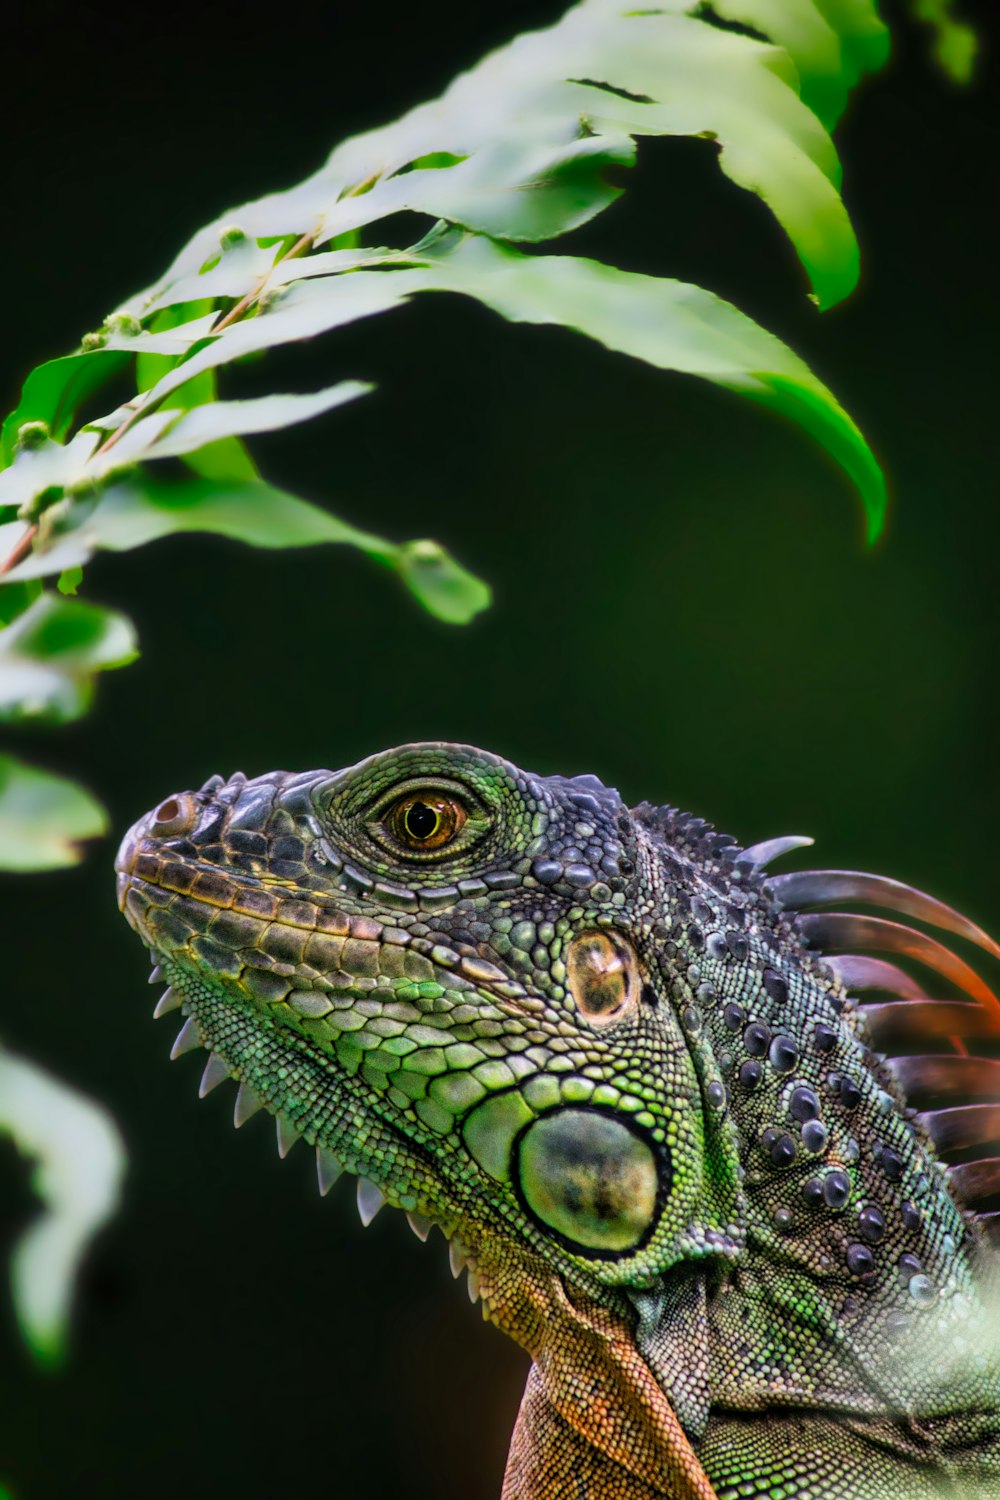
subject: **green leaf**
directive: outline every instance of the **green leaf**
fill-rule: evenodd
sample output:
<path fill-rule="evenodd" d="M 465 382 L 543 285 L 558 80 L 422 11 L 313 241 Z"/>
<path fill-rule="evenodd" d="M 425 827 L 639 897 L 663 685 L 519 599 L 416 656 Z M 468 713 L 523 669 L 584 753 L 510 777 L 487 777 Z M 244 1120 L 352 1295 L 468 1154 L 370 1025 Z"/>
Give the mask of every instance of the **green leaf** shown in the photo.
<path fill-rule="evenodd" d="M 713 0 L 712 9 L 720 17 L 752 26 L 786 50 L 794 62 L 800 82 L 802 100 L 829 129 L 842 113 L 848 94 L 864 71 L 873 71 L 883 66 L 888 55 L 889 34 L 870 0 Z"/>
<path fill-rule="evenodd" d="M 61 721 L 77 718 L 90 706 L 95 672 L 128 664 L 138 655 L 133 625 L 123 616 L 93 605 L 45 593 L 0 634 L 0 721 L 45 716 Z"/>
<path fill-rule="evenodd" d="M 11 1269 L 14 1306 L 22 1334 L 35 1356 L 44 1363 L 58 1362 L 64 1351 L 73 1287 L 79 1266 L 95 1234 L 117 1209 L 124 1166 L 124 1145 L 111 1117 L 101 1106 L 30 1062 L 0 1047 L 0 1132 L 10 1135 L 21 1152 L 33 1161 L 32 1186 L 45 1208 L 15 1246 Z"/>
<path fill-rule="evenodd" d="M 490 605 L 492 596 L 489 587 L 459 564 L 437 543 L 431 540 L 419 540 L 404 544 L 399 548 L 398 563 L 404 582 L 425 608 L 440 619 L 450 624 L 465 624 Z"/>
<path fill-rule="evenodd" d="M 24 612 L 35 599 L 40 596 L 42 585 L 36 580 L 11 583 L 0 582 L 0 625 L 5 625 Z M 15 523 L 11 526 L 0 526 L 0 557 L 6 557 L 11 547 L 4 548 L 3 540 L 6 535 L 11 535 L 15 538 L 23 532 L 23 526 L 19 523 Z"/>
<path fill-rule="evenodd" d="M 306 395 L 280 394 L 242 401 L 214 401 L 210 404 L 196 406 L 184 414 L 151 443 L 147 451 L 148 458 L 187 456 L 225 439 L 241 434 L 278 430 L 319 415 L 375 389 L 369 382 L 343 381 L 334 386 Z M 141 423 L 134 430 L 138 435 L 143 430 Z"/>
<path fill-rule="evenodd" d="M 26 423 L 38 421 L 46 424 L 56 439 L 63 439 L 69 430 L 75 413 L 83 402 L 91 396 L 116 372 L 127 364 L 127 354 L 116 350 L 101 349 L 95 351 L 73 354 L 45 362 L 31 372 L 24 384 L 19 405 L 4 421 L 2 431 L 2 467 L 11 462 L 19 429 Z"/>
<path fill-rule="evenodd" d="M 686 283 L 625 272 L 582 258 L 530 255 L 468 236 L 453 250 L 440 255 L 441 287 L 470 294 L 511 321 L 563 324 L 616 350 L 659 367 L 698 375 L 774 409 L 799 424 L 825 447 L 856 484 L 865 507 L 869 542 L 881 532 L 886 504 L 884 478 L 862 435 L 832 395 L 791 350 L 728 303 L 701 288 Z"/>
<path fill-rule="evenodd" d="M 65 570 L 59 577 L 57 581 L 57 588 L 60 594 L 71 596 L 75 596 L 82 581 L 82 568 L 74 567 Z"/>
<path fill-rule="evenodd" d="M 276 395 L 249 401 L 224 402 L 214 401 L 188 409 L 157 401 L 157 409 L 133 422 L 110 447 L 104 448 L 92 426 L 84 429 L 65 445 L 49 441 L 16 452 L 14 464 L 0 474 L 0 506 L 15 508 L 25 517 L 35 501 L 54 491 L 95 486 L 111 474 L 142 460 L 193 455 L 211 448 L 209 462 L 227 469 L 230 465 L 220 445 L 235 438 L 237 433 L 274 430 L 315 416 L 354 399 L 374 388 L 368 383 L 345 380 L 332 387 L 308 395 Z M 214 371 L 202 370 L 196 378 L 214 384 Z M 177 399 L 169 378 L 173 371 L 154 390 L 165 388 Z"/>
<path fill-rule="evenodd" d="M 176 303 L 160 309 L 150 321 L 148 333 L 161 334 L 190 323 L 211 328 L 218 315 L 210 297 L 204 295 L 197 300 Z M 175 354 L 151 352 L 144 350 L 136 355 L 136 385 L 139 392 L 146 391 L 175 366 L 184 349 Z M 194 405 L 200 400 L 213 400 L 216 394 L 213 383 L 206 382 L 203 392 L 189 392 L 188 404 Z"/>
<path fill-rule="evenodd" d="M 159 482 L 143 472 L 110 486 L 89 511 L 82 507 L 68 520 L 77 524 L 56 537 L 48 549 L 33 552 L 7 576 L 14 581 L 52 574 L 84 563 L 95 550 L 125 551 L 171 534 L 192 531 L 219 534 L 262 548 L 280 548 L 328 543 L 351 544 L 398 573 L 430 612 L 451 623 L 463 622 L 489 603 L 489 589 L 438 548 L 433 557 L 425 550 L 438 544 L 424 542 L 399 545 L 352 526 L 327 512 L 261 480 L 239 482 L 199 480 Z"/>
<path fill-rule="evenodd" d="M 0 754 L 0 869 L 24 871 L 55 868 L 76 864 L 81 856 L 76 841 L 102 836 L 107 830 L 107 818 L 103 808 L 85 791 L 74 783 L 36 769 Z"/>
<path fill-rule="evenodd" d="M 257 478 L 257 468 L 239 437 L 232 436 L 219 439 L 184 457 L 191 470 L 208 478 L 240 480 Z M 214 371 L 204 371 L 175 390 L 169 404 L 171 408 L 184 410 L 213 401 L 217 398 L 217 385 Z M 273 253 L 267 254 L 245 240 L 240 240 L 221 255 L 228 273 L 244 275 L 259 264 L 263 271 L 273 259 Z M 152 322 L 152 332 L 174 327 L 212 308 L 212 302 L 203 298 L 191 303 L 179 303 L 161 309 Z M 178 364 L 178 359 L 156 354 L 143 354 L 137 358 L 137 387 L 140 392 L 146 391 Z M 205 278 L 209 283 L 223 267 L 219 266 Z M 206 285 L 201 290 L 205 294 L 210 288 Z"/>

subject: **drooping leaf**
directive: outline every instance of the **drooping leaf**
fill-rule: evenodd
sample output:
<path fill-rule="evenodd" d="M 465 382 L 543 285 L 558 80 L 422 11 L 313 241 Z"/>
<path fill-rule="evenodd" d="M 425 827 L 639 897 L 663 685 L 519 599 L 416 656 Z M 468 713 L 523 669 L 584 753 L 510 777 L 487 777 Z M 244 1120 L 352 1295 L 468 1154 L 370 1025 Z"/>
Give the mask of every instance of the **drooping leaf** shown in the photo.
<path fill-rule="evenodd" d="M 0 870 L 28 871 L 74 865 L 80 858 L 79 841 L 99 836 L 107 831 L 107 818 L 104 810 L 89 793 L 74 783 L 26 765 L 6 755 L 0 755 Z"/>
<path fill-rule="evenodd" d="M 408 269 L 316 277 L 296 283 L 264 314 L 229 329 L 167 377 L 151 394 L 169 394 L 185 369 L 195 372 L 216 368 L 230 358 L 314 334 L 390 308 L 425 290 L 456 291 L 471 296 L 514 321 L 560 324 L 587 334 L 605 345 L 663 368 L 699 375 L 780 411 L 822 443 L 858 486 L 866 510 L 869 540 L 878 536 L 884 515 L 885 493 L 881 472 L 856 426 L 807 366 L 777 339 L 713 294 L 688 283 L 628 273 L 583 258 L 529 255 L 484 237 L 453 232 L 430 238 L 420 249 L 420 263 Z"/>
<path fill-rule="evenodd" d="M 40 1362 L 57 1362 L 64 1350 L 74 1283 L 80 1263 L 94 1236 L 117 1208 L 125 1159 L 121 1137 L 109 1114 L 101 1106 L 32 1063 L 0 1047 L 0 1132 L 11 1136 L 18 1149 L 33 1162 L 32 1185 L 43 1204 L 43 1212 L 29 1227 L 14 1249 L 11 1272 L 15 1312 L 26 1342 Z"/>
<path fill-rule="evenodd" d="M 43 715 L 63 722 L 80 716 L 90 704 L 95 672 L 125 665 L 137 656 L 134 628 L 124 616 L 89 604 L 47 593 L 39 597 L 22 615 L 0 632 L 0 721 Z"/>
<path fill-rule="evenodd" d="M 446 288 L 471 294 L 511 321 L 561 324 L 579 331 L 611 348 L 659 367 L 697 375 L 745 395 L 795 421 L 822 444 L 855 482 L 865 506 L 869 542 L 881 532 L 885 509 L 885 486 L 881 471 L 857 427 L 809 368 L 782 343 L 721 298 L 690 284 L 625 272 L 582 258 L 529 255 L 469 237 L 441 260 Z"/>

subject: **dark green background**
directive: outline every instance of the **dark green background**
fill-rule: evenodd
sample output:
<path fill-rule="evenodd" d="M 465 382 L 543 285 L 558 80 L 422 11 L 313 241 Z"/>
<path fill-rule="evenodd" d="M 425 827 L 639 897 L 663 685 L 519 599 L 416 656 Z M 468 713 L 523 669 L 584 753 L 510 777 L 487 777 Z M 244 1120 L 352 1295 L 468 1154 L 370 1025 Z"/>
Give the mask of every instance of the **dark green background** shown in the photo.
<path fill-rule="evenodd" d="M 995 239 L 988 233 L 999 151 L 995 77 L 964 94 L 940 81 L 913 31 L 900 35 L 895 65 L 858 95 L 839 138 L 865 266 L 850 303 L 820 318 L 790 248 L 759 203 L 724 182 L 707 143 L 645 142 L 626 199 L 566 245 L 629 267 L 695 279 L 736 301 L 806 356 L 858 418 L 889 473 L 893 510 L 885 542 L 865 554 L 858 505 L 842 477 L 793 429 L 712 387 L 638 367 L 560 330 L 513 328 L 462 300 L 434 298 L 271 361 L 266 380 L 292 390 L 350 375 L 378 380 L 376 396 L 255 447 L 267 474 L 377 531 L 438 537 L 496 586 L 495 609 L 464 632 L 425 618 L 390 577 L 346 550 L 265 554 L 194 536 L 92 564 L 85 595 L 135 616 L 144 658 L 103 682 L 93 715 L 65 731 L 10 734 L 16 752 L 80 777 L 109 804 L 117 833 L 162 796 L 219 772 L 338 766 L 392 743 L 428 736 L 479 742 L 539 771 L 596 771 L 629 798 L 681 802 L 749 842 L 787 831 L 816 835 L 820 862 L 879 870 L 929 888 L 996 929 L 997 444 Z M 0 1297 L 0 1472 L 21 1499 L 163 1500 L 170 1495 L 494 1498 L 526 1364 L 451 1284 L 441 1239 L 421 1248 L 391 1212 L 362 1232 L 346 1185 L 320 1203 L 306 1149 L 280 1164 L 263 1117 L 233 1137 L 230 1088 L 197 1104 L 197 1060 L 166 1065 L 173 1027 L 151 1023 L 145 956 L 114 909 L 109 838 L 75 872 L 0 880 L 3 919 L 0 1027 L 8 1042 L 111 1105 L 131 1148 L 124 1208 L 87 1259 L 70 1364 L 56 1377 L 32 1369 Z M 189 232 L 222 208 L 304 175 L 339 137 L 397 114 L 526 22 L 557 16 L 560 5 L 507 5 L 502 21 L 464 6 L 196 7 L 187 0 L 159 21 L 101 7 L 23 6 L 5 25 L 4 409 L 32 363 L 65 350 L 124 294 L 154 278 Z M 0 1252 L 33 1213 L 26 1165 L 0 1150 Z"/>

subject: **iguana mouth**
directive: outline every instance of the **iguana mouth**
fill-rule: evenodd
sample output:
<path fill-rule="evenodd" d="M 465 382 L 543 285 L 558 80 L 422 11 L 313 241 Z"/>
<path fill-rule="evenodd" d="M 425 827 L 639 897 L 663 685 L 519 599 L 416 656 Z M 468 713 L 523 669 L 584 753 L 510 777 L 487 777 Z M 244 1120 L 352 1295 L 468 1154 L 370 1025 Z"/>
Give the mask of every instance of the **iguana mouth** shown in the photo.
<path fill-rule="evenodd" d="M 278 1155 L 284 1158 L 300 1138 L 315 1146 L 318 1187 L 324 1197 L 344 1173 L 357 1176 L 357 1211 L 366 1228 L 385 1204 L 402 1209 L 411 1228 L 422 1242 L 436 1226 L 447 1240 L 453 1276 L 467 1270 L 470 1301 L 483 1295 L 471 1234 L 460 1234 L 470 1204 L 448 1202 L 447 1181 L 419 1140 L 401 1129 L 377 1092 L 331 1066 L 309 1035 L 310 1024 L 343 1008 L 364 1007 L 381 974 L 411 982 L 395 992 L 419 1000 L 443 973 L 481 1009 L 522 1019 L 525 1007 L 545 1003 L 495 964 L 343 906 L 286 878 L 233 871 L 157 844 L 160 826 L 175 844 L 209 814 L 187 793 L 168 799 L 126 834 L 115 861 L 119 907 L 150 953 L 150 984 L 166 984 L 153 1012 L 155 1019 L 177 1012 L 184 1017 L 170 1054 L 173 1061 L 202 1047 L 209 1052 L 198 1090 L 202 1099 L 228 1079 L 237 1084 L 233 1124 L 238 1129 L 263 1110 L 275 1118 Z M 273 1060 L 256 1069 L 255 1048 L 262 1036 L 286 1050 L 284 1071 L 296 1071 L 299 1095 L 326 1100 L 309 1119 L 291 1117 Z M 421 1167 L 428 1192 L 400 1186 L 391 1172 L 373 1180 L 378 1162 L 369 1158 L 365 1144 L 373 1128 L 407 1151 L 409 1175 Z M 333 1096 L 349 1122 L 331 1150 L 323 1124 Z"/>
<path fill-rule="evenodd" d="M 179 1011 L 185 1018 L 170 1053 L 172 1060 L 203 1047 L 209 1054 L 198 1090 L 202 1099 L 228 1079 L 238 1084 L 233 1123 L 238 1129 L 263 1109 L 275 1118 L 278 1153 L 283 1159 L 298 1141 L 315 1133 L 298 1127 L 267 1093 L 247 1080 L 233 1050 L 232 1009 L 215 1002 L 198 1004 L 197 979 L 183 937 L 218 942 L 223 915 L 231 917 L 228 931 L 245 942 L 255 958 L 251 985 L 239 986 L 247 971 L 232 964 L 229 974 L 215 969 L 214 976 L 231 1000 L 258 1000 L 263 1008 L 252 1024 L 260 1025 L 267 1005 L 282 990 L 299 1018 L 307 1020 L 334 1010 L 338 999 L 355 1000 L 364 994 L 365 977 L 341 967 L 341 963 L 372 964 L 377 952 L 413 953 L 413 970 L 425 975 L 428 964 L 452 969 L 479 992 L 499 1001 L 522 989 L 492 965 L 450 952 L 365 916 L 327 909 L 302 899 L 307 894 L 291 887 L 225 876 L 215 868 L 156 855 L 129 834 L 116 859 L 118 903 L 125 917 L 150 951 L 150 984 L 166 983 L 153 1013 L 157 1019 Z M 473 1256 L 455 1237 L 456 1217 L 399 1200 L 363 1174 L 363 1158 L 335 1154 L 316 1139 L 315 1146 L 319 1191 L 325 1196 L 345 1171 L 357 1175 L 357 1207 L 366 1227 L 386 1203 L 402 1208 L 414 1233 L 425 1242 L 432 1227 L 439 1227 L 449 1242 L 453 1275 L 469 1267 L 471 1298 L 480 1294 Z M 328 1088 L 336 1088 L 340 1075 L 326 1067 L 322 1076 Z M 377 1100 L 364 1099 L 364 1108 L 377 1108 Z M 279 1034 L 287 1028 L 267 1020 Z M 308 1048 L 308 1039 L 296 1035 L 297 1042 Z M 390 1116 L 384 1124 L 395 1130 Z"/>

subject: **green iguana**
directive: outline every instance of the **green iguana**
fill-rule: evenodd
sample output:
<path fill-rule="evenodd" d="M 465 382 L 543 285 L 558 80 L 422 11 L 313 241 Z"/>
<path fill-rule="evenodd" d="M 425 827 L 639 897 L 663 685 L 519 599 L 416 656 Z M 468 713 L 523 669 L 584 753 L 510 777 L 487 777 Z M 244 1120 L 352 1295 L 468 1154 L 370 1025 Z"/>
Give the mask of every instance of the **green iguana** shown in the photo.
<path fill-rule="evenodd" d="M 882 917 L 802 910 L 858 902 L 912 917 L 1000 954 L 990 938 L 949 907 L 894 880 L 833 869 L 769 876 L 770 862 L 809 839 L 780 837 L 744 850 L 696 817 L 644 804 L 631 810 L 594 776 L 538 778 L 478 749 L 433 742 L 391 750 L 344 771 L 210 779 L 199 791 L 171 795 L 127 834 L 117 859 L 119 904 L 169 986 L 156 1009 L 186 1016 L 172 1055 L 209 1048 L 201 1092 L 237 1079 L 236 1124 L 263 1106 L 275 1116 L 282 1155 L 299 1136 L 316 1146 L 321 1191 L 344 1169 L 355 1174 L 364 1222 L 386 1201 L 405 1210 L 420 1237 L 439 1224 L 490 1318 L 531 1353 L 533 1365 L 513 1437 L 504 1488 L 507 1500 L 711 1500 L 917 1500 L 933 1496 L 1000 1496 L 1000 1363 L 990 1301 L 995 1213 L 981 1212 L 1000 1191 L 1000 1064 L 987 1055 L 1000 1033 L 999 1002 L 967 964 L 930 935 Z M 935 976 L 929 998 L 919 982 L 877 951 L 909 959 Z"/>

